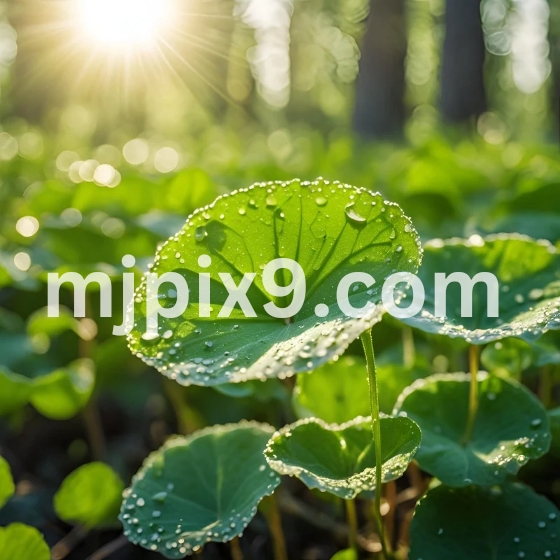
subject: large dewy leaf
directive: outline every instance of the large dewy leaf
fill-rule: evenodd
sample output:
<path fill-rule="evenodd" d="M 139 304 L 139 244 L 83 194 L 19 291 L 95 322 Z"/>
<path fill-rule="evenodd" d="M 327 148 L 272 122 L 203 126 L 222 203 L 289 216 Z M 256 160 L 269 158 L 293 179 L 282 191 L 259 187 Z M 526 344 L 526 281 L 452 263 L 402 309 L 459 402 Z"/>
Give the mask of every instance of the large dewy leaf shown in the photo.
<path fill-rule="evenodd" d="M 483 238 L 477 235 L 467 239 L 433 240 L 425 246 L 424 262 L 419 274 L 425 289 L 426 297 L 423 309 L 417 316 L 402 320 L 407 324 L 430 333 L 436 333 L 463 339 L 473 344 L 482 344 L 512 336 L 533 340 L 552 328 L 560 328 L 560 254 L 554 246 L 545 241 L 536 241 L 524 236 L 503 234 Z M 474 287 L 472 317 L 462 317 L 460 285 L 455 281 L 447 287 L 446 318 L 435 317 L 435 273 L 444 273 L 448 275 L 459 272 L 465 273 L 471 278 L 480 273 L 493 273 L 499 282 L 499 317 L 487 317 L 487 289 L 484 283 L 479 283 Z"/>
<path fill-rule="evenodd" d="M 243 422 L 239 424 L 217 426 L 199 431 L 188 437 L 177 437 L 149 457 L 134 478 L 131 487 L 125 492 L 120 518 L 123 523 L 125 535 L 134 543 L 158 552 L 169 558 L 182 558 L 198 550 L 209 541 L 227 542 L 240 534 L 255 515 L 257 506 L 264 496 L 272 494 L 280 482 L 279 476 L 268 467 L 263 452 L 274 429 L 268 425 Z"/>
<path fill-rule="evenodd" d="M 28 526 L 20 523 L 14 523 L 0 529 L 0 558 L 8 560 L 49 560 L 51 556 L 49 548 L 39 531 L 33 527 Z"/>
<path fill-rule="evenodd" d="M 361 492 L 375 490 L 376 481 L 375 445 L 372 439 L 371 419 L 360 417 L 344 424 L 328 424 L 317 418 L 303 419 L 278 431 L 270 441 L 265 452 L 266 458 L 271 467 L 281 474 L 299 477 L 308 487 L 329 492 L 345 499 L 352 499 Z M 421 442 L 421 433 L 416 423 L 407 418 L 381 418 L 382 470 L 382 481 L 387 482 L 403 475 Z"/>
<path fill-rule="evenodd" d="M 507 484 L 488 488 L 474 487 L 455 489 L 441 485 L 429 491 L 416 508 L 411 527 L 411 548 L 409 554 L 409 560 L 505 560 L 520 559 L 530 560 L 557 558 L 559 523 L 559 513 L 555 506 L 545 498 L 534 493 L 530 488 L 520 484 Z"/>
<path fill-rule="evenodd" d="M 181 384 L 214 385 L 257 378 L 280 377 L 311 370 L 343 353 L 351 341 L 381 319 L 381 306 L 371 305 L 357 318 L 351 318 L 342 313 L 337 303 L 337 288 L 342 278 L 353 272 L 367 272 L 375 278 L 375 284 L 369 288 L 356 282 L 349 291 L 349 303 L 356 308 L 364 308 L 368 302 L 379 303 L 384 280 L 394 272 L 416 272 L 421 258 L 421 250 L 416 232 L 399 207 L 366 190 L 327 181 L 293 182 L 259 184 L 219 198 L 211 205 L 194 213 L 180 232 L 165 243 L 156 256 L 151 273 L 177 272 L 187 280 L 190 290 L 190 303 L 183 315 L 175 319 L 160 318 L 158 336 L 146 336 L 146 282 L 137 290 L 135 307 L 136 321 L 129 337 L 130 349 L 145 361 Z M 289 303 L 272 298 L 263 285 L 262 273 L 265 265 L 278 258 L 288 258 L 300 263 L 306 278 L 306 297 L 302 309 L 290 320 L 274 319 L 262 307 L 272 301 L 279 307 L 286 307 Z M 218 273 L 230 273 L 237 286 L 244 273 L 255 273 L 256 277 L 247 294 L 257 316 L 247 319 L 237 306 L 228 318 L 217 317 L 228 295 Z M 211 318 L 199 318 L 198 275 L 203 272 L 211 274 Z M 161 304 L 168 307 L 176 302 L 176 293 L 169 290 L 170 284 L 164 284 L 158 294 Z M 198 260 L 203 254 L 212 257 L 212 264 L 206 269 L 199 267 Z M 328 306 L 328 315 L 322 318 L 315 314 L 317 305 Z"/>
<path fill-rule="evenodd" d="M 531 459 L 540 457 L 548 450 L 550 443 L 549 424 L 546 411 L 536 397 L 523 386 L 515 381 L 479 373 L 479 406 L 470 440 L 465 444 L 463 440 L 467 424 L 470 375 L 459 373 L 435 375 L 416 382 L 404 391 L 397 403 L 394 414 L 404 413 L 418 424 L 422 431 L 422 444 L 416 456 L 420 467 L 450 486 L 487 485 L 500 483 Z"/>
<path fill-rule="evenodd" d="M 106 464 L 99 462 L 95 462 L 81 466 L 66 477 L 54 498 L 54 507 L 57 514 L 61 519 L 70 523 L 77 523 L 90 528 L 110 524 L 115 521 L 118 513 L 124 486 L 118 475 Z"/>

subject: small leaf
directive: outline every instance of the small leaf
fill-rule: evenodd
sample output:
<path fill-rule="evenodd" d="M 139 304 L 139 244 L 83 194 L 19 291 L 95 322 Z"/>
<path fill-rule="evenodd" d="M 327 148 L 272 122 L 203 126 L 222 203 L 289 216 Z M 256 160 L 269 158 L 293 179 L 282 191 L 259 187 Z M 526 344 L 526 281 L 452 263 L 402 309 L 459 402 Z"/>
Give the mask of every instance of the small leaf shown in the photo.
<path fill-rule="evenodd" d="M 459 373 L 435 375 L 416 382 L 404 391 L 396 405 L 394 414 L 404 413 L 418 424 L 422 431 L 422 444 L 415 457 L 421 468 L 439 479 L 445 484 L 456 487 L 467 486 L 471 484 L 486 485 L 501 483 L 531 459 L 538 458 L 547 452 L 550 444 L 549 424 L 545 410 L 537 398 L 523 386 L 512 380 L 479 373 L 479 406 L 470 442 L 462 444 L 467 425 L 470 375 Z"/>
<path fill-rule="evenodd" d="M 120 515 L 125 534 L 131 542 L 160 553 L 169 558 L 182 558 L 198 550 L 208 541 L 227 542 L 242 533 L 255 514 L 257 506 L 264 496 L 271 495 L 280 482 L 279 477 L 267 465 L 262 452 L 274 430 L 269 425 L 244 422 L 238 424 L 212 427 L 196 432 L 190 436 L 174 438 L 148 458 L 133 479 L 131 487 L 125 491 Z"/>
<path fill-rule="evenodd" d="M 372 437 L 371 419 L 360 417 L 344 424 L 328 424 L 317 418 L 303 419 L 276 432 L 270 441 L 265 452 L 266 459 L 272 468 L 281 474 L 297 477 L 309 487 L 329 492 L 344 499 L 352 499 L 361 492 L 375 489 L 375 448 Z M 381 418 L 382 450 L 382 481 L 386 482 L 399 478 L 404 473 L 420 444 L 422 434 L 413 420 L 402 418 Z"/>
<path fill-rule="evenodd" d="M 534 352 L 530 344 L 520 339 L 512 338 L 508 338 L 490 344 L 484 348 L 481 354 L 481 363 L 490 373 L 506 377 L 512 377 L 519 380 L 523 371 L 530 367 L 534 360 Z"/>
<path fill-rule="evenodd" d="M 367 416 L 370 410 L 369 393 L 365 359 L 349 356 L 343 356 L 337 361 L 331 362 L 320 367 L 312 373 L 298 375 L 296 385 L 292 395 L 293 406 L 298 418 L 317 417 L 329 423 L 341 423 L 349 421 L 359 416 Z"/>
<path fill-rule="evenodd" d="M 0 509 L 15 492 L 15 487 L 12 476 L 10 467 L 8 463 L 4 458 L 0 456 Z"/>
<path fill-rule="evenodd" d="M 331 560 L 358 560 L 358 556 L 355 550 L 353 549 L 346 549 L 338 552 L 333 556 L 332 556 Z"/>
<path fill-rule="evenodd" d="M 443 334 L 453 338 L 461 338 L 473 344 L 482 344 L 508 337 L 518 337 L 531 341 L 550 329 L 560 328 L 560 252 L 547 241 L 536 241 L 524 236 L 503 234 L 483 238 L 475 235 L 468 239 L 434 240 L 426 244 L 424 262 L 419 275 L 425 289 L 426 297 L 424 307 L 420 314 L 408 319 L 402 319 L 405 323 L 429 333 Z M 472 317 L 463 316 L 461 308 L 461 291 L 458 282 L 450 283 L 447 290 L 446 318 L 435 317 L 435 273 L 443 273 L 449 275 L 458 272 L 466 273 L 471 279 L 478 273 L 493 273 L 499 282 L 499 318 L 487 317 L 488 290 L 485 283 L 478 283 L 473 290 L 473 308 Z"/>
<path fill-rule="evenodd" d="M 384 201 L 379 194 L 346 185 L 319 180 L 312 183 L 294 180 L 286 183 L 263 183 L 219 198 L 209 206 L 194 213 L 180 232 L 166 242 L 156 256 L 151 273 L 177 272 L 186 279 L 190 288 L 190 303 L 183 315 L 175 319 L 160 318 L 158 336 L 146 340 L 146 282 L 136 292 L 135 315 L 136 321 L 129 337 L 130 348 L 138 357 L 181 384 L 215 385 L 272 377 L 283 377 L 314 369 L 340 355 L 355 338 L 382 318 L 381 291 L 385 279 L 395 271 L 416 272 L 422 256 L 417 233 L 397 205 Z M 288 321 L 271 317 L 263 306 L 272 303 L 283 309 L 288 303 L 271 296 L 263 284 L 263 268 L 279 257 L 293 259 L 302 267 L 306 282 L 306 297 L 302 308 Z M 257 316 L 248 319 L 236 305 L 229 317 L 218 317 L 228 296 L 220 274 L 230 273 L 237 286 L 245 272 L 257 274 L 247 296 Z M 348 273 L 365 271 L 375 277 L 375 284 L 369 288 L 357 282 L 350 290 L 349 301 L 354 308 L 365 308 L 359 318 L 350 318 L 340 310 L 337 301 L 337 286 Z M 199 275 L 202 271 L 211 274 L 211 318 L 201 318 L 198 303 Z M 163 306 L 176 303 L 176 296 L 165 283 L 159 294 Z M 205 269 L 197 264 L 201 255 L 211 256 L 212 264 Z M 317 305 L 328 306 L 326 318 L 316 314 Z"/>
<path fill-rule="evenodd" d="M 6 416 L 24 407 L 29 401 L 32 390 L 32 381 L 24 376 L 12 372 L 0 366 L 0 416 Z"/>
<path fill-rule="evenodd" d="M 34 379 L 30 402 L 40 413 L 49 418 L 60 420 L 68 419 L 74 416 L 85 407 L 89 400 L 94 387 L 95 379 L 94 366 L 92 360 L 82 359 L 51 373 Z"/>
<path fill-rule="evenodd" d="M 66 367 L 46 374 L 31 378 L 0 368 L 0 416 L 7 415 L 22 408 L 30 402 L 40 413 L 49 418 L 59 420 L 69 419 L 77 414 L 88 402 L 95 383 L 95 376 L 93 364 L 90 360 L 83 359 L 74 362 Z"/>
<path fill-rule="evenodd" d="M 54 498 L 54 508 L 59 518 L 69 523 L 79 524 L 90 528 L 112 524 L 117 517 L 124 485 L 119 476 L 106 464 L 99 462 L 93 462 L 80 467 L 65 478 Z"/>
<path fill-rule="evenodd" d="M 502 560 L 523 559 L 530 560 L 555 558 L 558 544 L 556 536 L 560 529 L 559 522 L 560 514 L 554 505 L 545 498 L 536 494 L 528 487 L 517 483 L 486 488 L 473 486 L 457 489 L 441 485 L 430 490 L 416 507 L 410 530 L 411 537 L 410 560 Z"/>
<path fill-rule="evenodd" d="M 43 538 L 42 534 L 35 528 L 19 523 L 13 523 L 5 527 L 0 528 L 0 558 L 8 560 L 50 560 L 51 556 L 49 548 Z"/>

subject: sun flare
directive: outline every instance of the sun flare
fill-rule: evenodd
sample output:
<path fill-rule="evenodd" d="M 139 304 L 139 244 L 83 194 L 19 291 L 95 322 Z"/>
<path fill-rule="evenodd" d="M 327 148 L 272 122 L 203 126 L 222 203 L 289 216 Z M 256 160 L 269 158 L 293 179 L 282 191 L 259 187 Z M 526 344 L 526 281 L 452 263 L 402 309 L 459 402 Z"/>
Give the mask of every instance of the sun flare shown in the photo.
<path fill-rule="evenodd" d="M 154 43 L 165 27 L 170 23 L 171 15 L 170 2 L 166 0 L 80 0 L 81 16 L 83 25 L 89 37 L 102 44 L 125 47 L 129 46 L 148 45 Z"/>

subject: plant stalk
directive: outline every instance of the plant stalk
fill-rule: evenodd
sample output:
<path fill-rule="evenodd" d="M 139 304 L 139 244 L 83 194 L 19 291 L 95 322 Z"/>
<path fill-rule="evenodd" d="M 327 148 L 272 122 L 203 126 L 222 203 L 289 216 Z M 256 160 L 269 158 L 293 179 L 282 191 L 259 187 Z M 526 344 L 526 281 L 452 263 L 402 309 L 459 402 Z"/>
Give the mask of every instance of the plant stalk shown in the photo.
<path fill-rule="evenodd" d="M 102 547 L 93 554 L 89 556 L 87 560 L 103 560 L 111 555 L 115 552 L 129 543 L 128 539 L 123 535 L 122 535 L 111 541 Z"/>
<path fill-rule="evenodd" d="M 471 439 L 479 404 L 478 385 L 479 359 L 480 350 L 479 346 L 471 345 L 469 348 L 469 354 L 470 384 L 468 414 L 466 429 L 463 438 L 463 444 L 468 443 Z"/>
<path fill-rule="evenodd" d="M 403 362 L 404 366 L 408 368 L 412 368 L 414 364 L 415 360 L 415 346 L 414 339 L 413 330 L 410 326 L 405 326 L 402 331 L 403 353 Z"/>
<path fill-rule="evenodd" d="M 553 374 L 551 365 L 542 368 L 540 375 L 539 392 L 539 397 L 545 408 L 547 409 L 551 408 L 552 404 L 553 375 Z"/>
<path fill-rule="evenodd" d="M 376 472 L 376 482 L 374 510 L 379 536 L 382 548 L 382 558 L 386 560 L 388 557 L 388 550 L 381 512 L 382 484 L 382 461 L 381 432 L 379 402 L 375 360 L 372 336 L 370 329 L 361 335 L 361 338 L 365 353 L 368 376 L 368 381 L 370 397 L 370 406 L 372 421 L 372 429 L 375 448 Z"/>
<path fill-rule="evenodd" d="M 261 503 L 261 510 L 267 521 L 272 538 L 273 546 L 274 560 L 288 560 L 287 551 L 280 512 L 275 494 L 272 494 L 264 499 Z"/>
<path fill-rule="evenodd" d="M 353 550 L 358 554 L 357 535 L 358 537 L 358 524 L 357 519 L 356 504 L 354 499 L 349 500 L 344 500 L 346 508 L 347 522 L 349 527 L 348 544 L 349 548 Z"/>
<path fill-rule="evenodd" d="M 238 536 L 237 536 L 232 540 L 230 542 L 230 551 L 232 560 L 244 560 L 244 556 L 240 545 L 240 540 Z"/>

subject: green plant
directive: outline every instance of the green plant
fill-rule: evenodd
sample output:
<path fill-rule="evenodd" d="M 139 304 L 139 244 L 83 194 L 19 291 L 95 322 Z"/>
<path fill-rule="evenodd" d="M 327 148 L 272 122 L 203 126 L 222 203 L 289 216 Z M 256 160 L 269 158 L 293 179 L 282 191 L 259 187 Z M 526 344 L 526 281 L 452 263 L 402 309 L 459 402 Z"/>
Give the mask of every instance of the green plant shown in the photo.
<path fill-rule="evenodd" d="M 27 441 L 36 425 L 80 428 L 52 457 L 68 456 L 64 466 L 40 463 L 33 478 L 23 473 L 9 443 L 0 466 L 1 525 L 0 548 L 16 541 L 21 551 L 8 549 L 11 558 L 48 557 L 47 541 L 55 558 L 110 554 L 131 544 L 172 559 L 190 555 L 251 560 L 256 546 L 263 557 L 284 560 L 324 542 L 319 558 L 403 560 L 464 560 L 555 557 L 559 444 L 560 279 L 554 191 L 541 181 L 527 183 L 534 155 L 528 148 L 514 170 L 497 172 L 505 147 L 487 151 L 462 145 L 454 151 L 440 141 L 385 153 L 355 154 L 345 167 L 341 162 L 350 145 L 341 139 L 316 154 L 311 166 L 367 184 L 376 176 L 384 193 L 400 207 L 369 191 L 326 180 L 270 182 L 231 192 L 230 185 L 246 185 L 250 177 L 286 177 L 275 165 L 220 169 L 224 177 L 189 168 L 166 182 L 130 172 L 118 189 L 103 189 L 89 182 L 73 186 L 52 179 L 23 192 L 8 176 L 14 206 L 0 209 L 0 286 L 14 299 L 0 309 L 0 411 L 8 431 Z M 177 318 L 159 317 L 158 333 L 146 335 L 146 280 L 137 288 L 129 354 L 124 339 L 111 337 L 112 325 L 121 322 L 122 272 L 133 272 L 138 280 L 160 242 L 151 273 L 177 272 L 189 282 L 190 306 Z M 99 315 L 99 288 L 88 286 L 85 318 L 72 317 L 73 292 L 63 285 L 61 317 L 49 318 L 45 309 L 47 272 L 106 270 L 115 284 L 112 320 Z M 486 285 L 475 285 L 472 318 L 459 309 L 459 285 L 449 285 L 446 318 L 436 317 L 434 274 L 493 272 L 501 285 L 499 317 L 489 317 Z M 417 272 L 426 290 L 425 308 L 414 318 L 397 320 L 380 310 L 383 281 L 395 272 Z M 275 296 L 263 279 L 263 268 L 276 257 L 291 258 L 302 266 L 307 298 L 286 318 L 272 318 L 264 306 L 290 307 L 294 291 Z M 351 272 L 367 272 L 375 278 L 373 286 L 357 283 L 349 287 L 349 302 L 356 308 L 375 303 L 350 318 L 337 305 L 337 285 Z M 238 286 L 244 273 L 256 275 L 246 295 L 257 316 L 247 318 L 237 305 L 226 304 L 229 293 L 222 273 Z M 21 216 L 35 216 L 41 227 L 31 239 L 22 239 L 11 231 Z M 199 316 L 199 276 L 208 273 L 211 290 L 209 317 Z M 19 250 L 29 254 L 33 265 L 25 272 L 12 264 Z M 157 295 L 164 308 L 178 301 L 165 283 Z M 123 254 L 135 254 L 138 266 L 127 270 L 121 263 Z M 411 296 L 403 283 L 395 291 L 405 308 Z M 291 285 L 291 276 L 273 278 L 278 286 Z M 44 497 L 36 480 L 45 480 L 51 492 Z M 478 197 L 493 201 L 481 214 Z M 554 179 L 554 157 L 544 157 Z M 209 267 L 198 263 L 204 254 L 213 259 Z M 316 314 L 320 304 L 329 307 L 326 317 Z M 7 461 L 12 465 L 18 484 L 13 483 Z"/>

